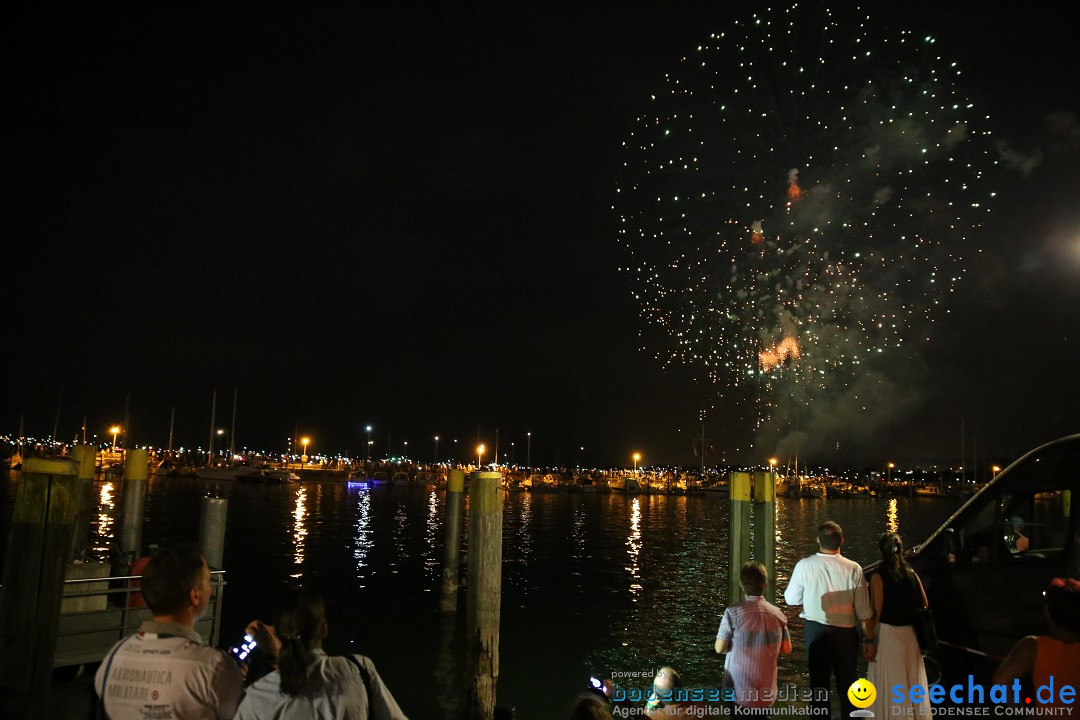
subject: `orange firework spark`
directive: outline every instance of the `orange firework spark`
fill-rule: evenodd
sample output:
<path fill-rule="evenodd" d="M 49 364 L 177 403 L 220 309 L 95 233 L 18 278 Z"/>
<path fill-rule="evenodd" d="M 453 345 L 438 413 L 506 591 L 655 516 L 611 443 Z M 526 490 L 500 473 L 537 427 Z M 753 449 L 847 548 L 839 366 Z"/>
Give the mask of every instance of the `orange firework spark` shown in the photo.
<path fill-rule="evenodd" d="M 787 194 L 790 203 L 798 202 L 802 196 L 802 189 L 798 186 L 797 178 L 799 173 L 798 169 L 794 168 L 788 172 L 788 180 L 789 186 Z"/>
<path fill-rule="evenodd" d="M 798 359 L 800 355 L 800 349 L 797 340 L 792 337 L 787 337 L 777 345 L 771 348 L 766 349 L 759 353 L 759 363 L 765 371 L 770 371 L 789 358 L 793 360 Z"/>

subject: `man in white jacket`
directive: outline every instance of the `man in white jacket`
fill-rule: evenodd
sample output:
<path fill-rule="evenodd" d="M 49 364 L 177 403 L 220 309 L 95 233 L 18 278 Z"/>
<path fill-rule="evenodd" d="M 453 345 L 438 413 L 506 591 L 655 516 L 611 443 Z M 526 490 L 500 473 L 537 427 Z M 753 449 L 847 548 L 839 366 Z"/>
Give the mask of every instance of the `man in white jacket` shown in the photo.
<path fill-rule="evenodd" d="M 222 651 L 205 646 L 203 639 L 194 629 L 196 622 L 205 615 L 211 598 L 210 569 L 196 546 L 189 544 L 161 549 L 145 567 L 141 587 L 143 596 L 154 617 L 143 623 L 137 633 L 117 643 L 105 657 L 95 677 L 95 690 L 103 700 L 109 720 L 143 720 L 150 717 L 161 720 L 182 720 L 186 718 L 221 719 L 232 718 L 243 695 L 243 674 L 239 666 Z"/>

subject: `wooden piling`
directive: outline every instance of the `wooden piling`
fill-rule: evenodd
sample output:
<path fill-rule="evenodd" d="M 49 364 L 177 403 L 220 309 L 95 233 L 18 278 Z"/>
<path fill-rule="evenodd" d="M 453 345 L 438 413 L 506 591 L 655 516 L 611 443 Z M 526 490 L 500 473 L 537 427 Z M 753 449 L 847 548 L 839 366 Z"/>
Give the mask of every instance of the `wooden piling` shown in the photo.
<path fill-rule="evenodd" d="M 78 466 L 70 460 L 31 458 L 24 461 L 7 543 L 0 600 L 0 715 L 7 718 L 45 718 L 47 695 L 51 680 L 64 578 L 79 499 Z"/>
<path fill-rule="evenodd" d="M 776 602 L 775 546 L 776 505 L 775 500 L 776 478 L 775 471 L 755 471 L 753 491 L 754 499 L 753 513 L 754 533 L 753 548 L 754 560 L 765 565 L 768 582 L 765 591 L 765 599 L 771 603 Z"/>
<path fill-rule="evenodd" d="M 199 537 L 199 546 L 202 554 L 208 565 L 214 569 L 222 569 L 228 501 L 226 498 L 208 496 L 203 498 L 201 513 Z"/>
<path fill-rule="evenodd" d="M 145 496 L 148 472 L 148 455 L 146 449 L 134 449 L 125 452 L 124 473 L 124 491 L 123 500 L 124 514 L 121 533 L 121 548 L 124 554 L 124 559 L 129 569 L 132 562 L 141 555 L 142 525 L 143 525 Z M 121 571 L 127 574 L 127 567 Z"/>
<path fill-rule="evenodd" d="M 730 509 L 729 528 L 728 561 L 729 575 L 727 603 L 728 607 L 735 605 L 743 599 L 739 578 L 741 566 L 750 559 L 751 487 L 752 474 L 744 472 L 731 472 L 729 478 Z"/>
<path fill-rule="evenodd" d="M 448 475 L 446 498 L 445 537 L 443 569 L 440 599 L 440 609 L 444 612 L 452 613 L 457 611 L 457 603 L 461 539 L 463 493 L 464 485 L 464 471 L 460 469 L 451 469 Z"/>
<path fill-rule="evenodd" d="M 471 720 L 493 720 L 495 705 L 497 680 L 499 672 L 499 639 L 502 556 L 502 472 L 472 472 L 469 494 L 469 529 L 467 565 L 468 573 L 466 633 L 470 656 L 466 696 L 466 719 Z"/>
<path fill-rule="evenodd" d="M 72 539 L 68 560 L 78 558 L 88 548 L 90 540 L 90 526 L 94 511 L 93 492 L 93 481 L 96 469 L 96 448 L 84 444 L 75 446 L 72 451 L 72 458 L 77 468 L 77 500 L 76 515 L 73 528 Z"/>

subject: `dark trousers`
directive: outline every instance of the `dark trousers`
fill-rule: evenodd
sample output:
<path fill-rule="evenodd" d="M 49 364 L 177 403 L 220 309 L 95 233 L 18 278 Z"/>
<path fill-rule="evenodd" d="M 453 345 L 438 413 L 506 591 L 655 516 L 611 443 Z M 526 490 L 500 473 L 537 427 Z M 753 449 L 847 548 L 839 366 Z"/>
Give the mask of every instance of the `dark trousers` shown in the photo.
<path fill-rule="evenodd" d="M 848 688 L 858 679 L 859 638 L 856 628 L 842 628 L 805 620 L 804 641 L 807 651 L 810 680 L 815 696 L 812 705 L 818 713 L 824 713 L 825 719 L 830 717 L 829 703 L 827 699 L 821 700 L 816 699 L 819 693 L 826 699 L 831 677 L 835 676 L 837 694 L 840 700 L 841 720 L 847 720 L 854 709 L 847 697 Z"/>

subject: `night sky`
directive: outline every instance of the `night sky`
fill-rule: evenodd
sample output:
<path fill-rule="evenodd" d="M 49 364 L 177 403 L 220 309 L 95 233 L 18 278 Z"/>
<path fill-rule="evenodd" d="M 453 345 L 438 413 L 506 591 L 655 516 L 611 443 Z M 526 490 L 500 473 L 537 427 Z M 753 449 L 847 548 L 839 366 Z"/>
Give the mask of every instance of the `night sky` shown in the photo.
<path fill-rule="evenodd" d="M 283 452 L 294 433 L 311 436 L 314 452 L 363 454 L 366 424 L 374 425 L 375 455 L 403 452 L 430 461 L 438 434 L 440 456 L 470 457 L 478 435 L 492 448 L 499 427 L 500 460 L 525 461 L 526 432 L 531 432 L 533 464 L 629 465 L 636 450 L 650 463 L 700 463 L 691 451 L 703 406 L 713 462 L 766 458 L 775 448 L 749 448 L 753 429 L 747 408 L 716 403 L 717 388 L 696 382 L 690 368 L 662 368 L 665 339 L 641 319 L 626 274 L 614 204 L 624 141 L 677 59 L 754 7 L 737 3 L 716 11 L 632 8 L 498 8 L 486 10 L 178 9 L 73 10 L 7 22 L 5 205 L 6 382 L 0 433 L 49 437 L 59 408 L 58 439 L 73 440 L 86 416 L 90 433 L 105 437 L 130 400 L 129 444 L 165 444 L 174 407 L 176 446 L 207 443 L 212 390 L 218 390 L 217 427 L 230 428 L 233 388 L 240 390 L 236 445 Z M 940 2 L 870 9 L 882 25 L 935 34 L 941 54 L 963 67 L 963 91 L 992 117 L 995 135 L 1031 167 L 1002 175 L 992 219 L 974 238 L 984 252 L 965 261 L 968 271 L 916 359 L 915 406 L 868 438 L 842 432 L 809 463 L 959 463 L 962 444 L 984 464 L 1009 459 L 1041 442 L 1080 430 L 1080 172 L 1080 105 L 1074 37 L 1080 12 L 1062 3 L 1009 8 Z"/>

